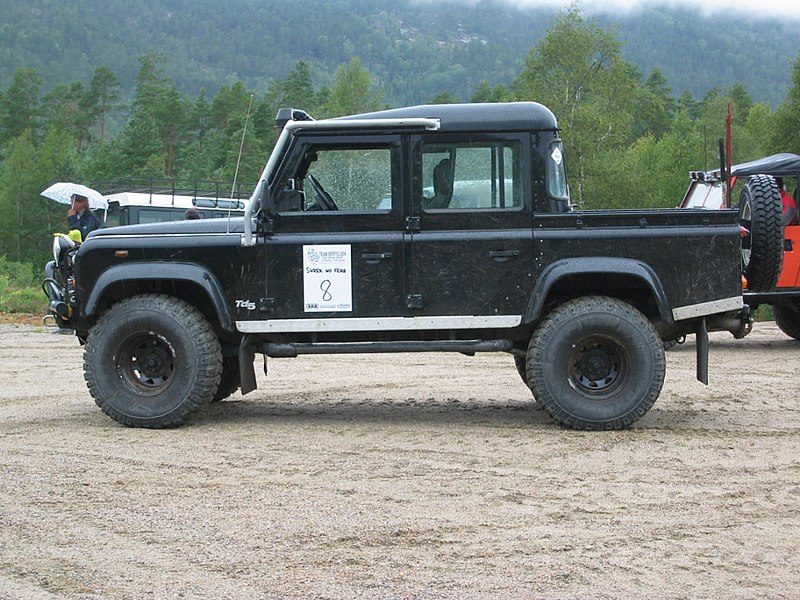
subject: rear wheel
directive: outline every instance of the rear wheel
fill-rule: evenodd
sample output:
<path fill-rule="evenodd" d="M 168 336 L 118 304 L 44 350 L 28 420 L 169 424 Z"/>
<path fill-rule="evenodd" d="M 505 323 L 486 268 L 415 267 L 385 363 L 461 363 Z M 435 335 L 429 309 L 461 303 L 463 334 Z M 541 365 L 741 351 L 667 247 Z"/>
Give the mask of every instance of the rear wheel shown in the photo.
<path fill-rule="evenodd" d="M 651 408 L 661 391 L 665 373 L 665 360 L 663 343 L 649 321 L 631 305 L 616 299 L 597 296 L 576 299 L 562 305 L 547 316 L 532 336 L 527 357 L 527 374 L 534 394 L 557 423 L 576 429 L 594 430 L 621 429 L 634 423 Z"/>
<path fill-rule="evenodd" d="M 774 288 L 779 278 L 782 265 L 783 246 L 782 205 L 779 190 L 773 177 L 758 174 L 749 178 L 740 196 L 739 211 L 739 223 L 747 230 L 747 234 L 742 240 L 742 269 L 748 283 L 748 289 L 752 291 L 768 291 Z"/>
<path fill-rule="evenodd" d="M 181 425 L 194 413 L 211 400 L 217 389 L 222 368 L 221 350 L 213 328 L 200 312 L 187 302 L 170 296 L 151 294 L 133 297 L 123 300 L 110 309 L 90 332 L 85 348 L 84 371 L 89 390 L 99 407 L 114 420 L 131 427 L 165 428 Z"/>

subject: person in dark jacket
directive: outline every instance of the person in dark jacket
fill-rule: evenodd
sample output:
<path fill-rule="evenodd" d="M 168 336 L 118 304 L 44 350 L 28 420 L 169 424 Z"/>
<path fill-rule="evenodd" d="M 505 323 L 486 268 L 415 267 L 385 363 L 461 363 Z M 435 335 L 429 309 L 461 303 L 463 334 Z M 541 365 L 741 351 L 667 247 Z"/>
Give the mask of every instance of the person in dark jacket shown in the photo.
<path fill-rule="evenodd" d="M 71 207 L 67 214 L 69 227 L 70 230 L 77 230 L 81 231 L 82 241 L 85 240 L 89 233 L 100 227 L 100 221 L 94 213 L 89 207 L 88 197 L 76 194 L 73 194 Z"/>

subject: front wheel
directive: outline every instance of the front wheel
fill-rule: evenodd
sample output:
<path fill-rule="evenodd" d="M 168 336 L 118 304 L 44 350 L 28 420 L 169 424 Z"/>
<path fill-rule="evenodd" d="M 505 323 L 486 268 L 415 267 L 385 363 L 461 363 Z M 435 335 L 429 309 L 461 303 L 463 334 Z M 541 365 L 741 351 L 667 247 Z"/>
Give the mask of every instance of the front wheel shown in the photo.
<path fill-rule="evenodd" d="M 639 419 L 652 407 L 662 388 L 665 374 L 665 360 L 663 343 L 649 321 L 637 309 L 620 300 L 596 296 L 576 299 L 559 306 L 544 319 L 531 338 L 527 356 L 527 375 L 532 392 L 557 423 L 576 429 L 589 430 L 623 429 Z"/>
<path fill-rule="evenodd" d="M 163 428 L 181 425 L 196 411 L 211 400 L 217 390 L 222 370 L 222 357 L 219 343 L 212 327 L 200 312 L 187 302 L 170 296 L 151 294 L 132 297 L 121 301 L 110 309 L 90 332 L 85 348 L 84 371 L 89 390 L 98 406 L 114 420 L 131 427 Z"/>

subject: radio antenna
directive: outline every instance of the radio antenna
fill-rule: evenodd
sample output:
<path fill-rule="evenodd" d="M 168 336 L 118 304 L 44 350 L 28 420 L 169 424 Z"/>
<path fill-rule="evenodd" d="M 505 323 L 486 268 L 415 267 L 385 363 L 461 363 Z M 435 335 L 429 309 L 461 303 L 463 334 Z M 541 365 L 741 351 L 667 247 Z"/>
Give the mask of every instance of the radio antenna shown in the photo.
<path fill-rule="evenodd" d="M 564 112 L 569 105 L 574 99 L 581 90 L 585 81 L 593 69 L 600 64 L 600 60 L 595 59 L 586 71 L 571 95 L 566 101 L 561 109 L 559 115 Z"/>
<path fill-rule="evenodd" d="M 246 114 L 238 156 L 235 171 L 231 192 L 231 199 L 233 199 L 234 195 L 237 178 L 241 160 L 246 133 L 247 125 L 249 120 L 249 116 L 252 105 L 253 98 L 254 94 L 251 94 Z"/>
<path fill-rule="evenodd" d="M 251 94 L 247 108 L 243 130 L 236 165 L 231 191 L 228 209 L 228 232 L 229 232 L 231 212 L 233 204 L 239 169 L 241 161 L 248 122 L 254 95 Z"/>

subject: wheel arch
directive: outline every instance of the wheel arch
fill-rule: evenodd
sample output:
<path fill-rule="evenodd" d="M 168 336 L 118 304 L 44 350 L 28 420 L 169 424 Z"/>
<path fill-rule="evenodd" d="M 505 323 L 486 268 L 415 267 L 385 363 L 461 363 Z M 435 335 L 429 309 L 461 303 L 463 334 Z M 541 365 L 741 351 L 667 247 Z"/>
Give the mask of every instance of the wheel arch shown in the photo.
<path fill-rule="evenodd" d="M 148 263 L 130 263 L 114 266 L 104 271 L 96 280 L 82 307 L 83 318 L 94 320 L 116 303 L 124 298 L 143 293 L 161 293 L 171 295 L 187 301 L 196 307 L 212 323 L 217 322 L 220 328 L 226 332 L 235 333 L 235 322 L 227 303 L 220 283 L 212 273 L 201 265 L 190 263 Z"/>
<path fill-rule="evenodd" d="M 613 297 L 627 302 L 634 306 L 650 319 L 659 318 L 667 323 L 673 320 L 672 312 L 663 286 L 658 276 L 647 264 L 635 259 L 608 257 L 586 257 L 556 261 L 544 269 L 537 279 L 523 317 L 524 323 L 533 323 L 545 316 L 554 306 L 581 296 L 594 295 Z"/>

